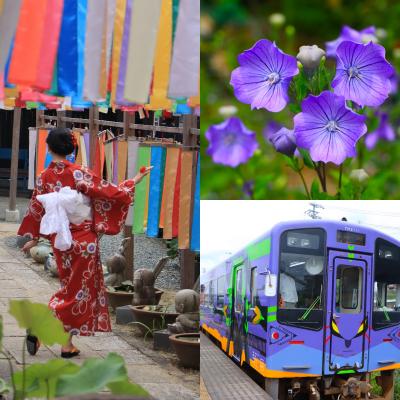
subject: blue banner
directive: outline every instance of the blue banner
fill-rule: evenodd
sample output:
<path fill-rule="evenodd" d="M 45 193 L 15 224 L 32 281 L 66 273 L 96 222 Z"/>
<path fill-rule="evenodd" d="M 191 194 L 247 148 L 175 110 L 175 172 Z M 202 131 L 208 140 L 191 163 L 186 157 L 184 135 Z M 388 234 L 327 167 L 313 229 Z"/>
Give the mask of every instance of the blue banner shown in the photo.
<path fill-rule="evenodd" d="M 158 146 L 151 146 L 151 159 L 150 164 L 153 168 L 150 174 L 150 180 L 149 195 L 148 208 L 147 231 L 147 236 L 152 237 L 157 237 L 159 230 L 159 224 L 161 204 L 163 187 L 165 166 L 166 150 L 164 147 Z"/>
<path fill-rule="evenodd" d="M 200 155 L 198 158 L 196 178 L 195 195 L 194 199 L 193 214 L 192 228 L 191 235 L 191 250 L 196 251 L 200 251 Z"/>

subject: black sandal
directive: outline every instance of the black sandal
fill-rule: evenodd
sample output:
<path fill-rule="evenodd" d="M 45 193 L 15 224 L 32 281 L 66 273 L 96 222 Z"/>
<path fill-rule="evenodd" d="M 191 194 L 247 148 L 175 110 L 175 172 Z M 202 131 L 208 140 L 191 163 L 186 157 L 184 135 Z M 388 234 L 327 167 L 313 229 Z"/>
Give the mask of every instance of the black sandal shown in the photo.
<path fill-rule="evenodd" d="M 28 353 L 33 356 L 36 355 L 40 347 L 40 342 L 36 336 L 31 335 L 29 331 L 27 331 L 26 334 L 26 345 Z"/>
<path fill-rule="evenodd" d="M 79 355 L 80 354 L 80 350 L 79 350 L 75 347 L 73 347 L 72 351 L 64 352 L 62 350 L 61 355 L 62 358 L 67 358 L 67 359 L 75 357 Z"/>

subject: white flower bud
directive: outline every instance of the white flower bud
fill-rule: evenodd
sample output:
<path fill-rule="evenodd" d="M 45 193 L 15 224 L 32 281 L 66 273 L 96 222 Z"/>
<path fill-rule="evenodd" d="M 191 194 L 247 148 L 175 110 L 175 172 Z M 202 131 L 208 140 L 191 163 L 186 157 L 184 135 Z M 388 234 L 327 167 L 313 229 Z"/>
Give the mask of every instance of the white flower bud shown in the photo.
<path fill-rule="evenodd" d="M 376 37 L 381 40 L 386 38 L 387 36 L 387 31 L 385 29 L 381 28 L 377 28 L 376 31 Z"/>
<path fill-rule="evenodd" d="M 219 114 L 225 118 L 227 118 L 236 114 L 238 110 L 236 106 L 232 105 L 224 105 L 226 106 L 221 106 L 218 110 Z"/>
<path fill-rule="evenodd" d="M 369 176 L 365 170 L 363 169 L 356 169 L 350 172 L 350 180 L 351 180 L 356 183 L 363 183 L 367 181 L 369 177 Z"/>
<path fill-rule="evenodd" d="M 316 69 L 319 65 L 322 58 L 325 54 L 325 51 L 320 48 L 316 45 L 310 46 L 301 46 L 297 55 L 297 60 L 301 62 L 305 69 L 312 70 Z"/>
<path fill-rule="evenodd" d="M 284 15 L 280 13 L 274 13 L 269 16 L 269 20 L 270 24 L 276 27 L 280 27 L 284 25 L 286 21 L 286 19 Z"/>

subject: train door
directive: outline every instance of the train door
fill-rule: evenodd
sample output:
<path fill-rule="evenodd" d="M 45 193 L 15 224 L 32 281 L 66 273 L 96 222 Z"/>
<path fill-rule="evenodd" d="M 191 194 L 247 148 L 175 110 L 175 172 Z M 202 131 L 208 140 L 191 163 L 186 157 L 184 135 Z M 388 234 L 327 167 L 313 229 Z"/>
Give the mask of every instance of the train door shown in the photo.
<path fill-rule="evenodd" d="M 243 316 L 244 310 L 243 281 L 245 277 L 245 270 L 243 262 L 233 267 L 233 273 L 234 275 L 232 291 L 232 332 L 231 332 L 233 343 L 233 357 L 239 361 L 240 361 L 243 348 Z"/>
<path fill-rule="evenodd" d="M 368 326 L 371 302 L 371 256 L 337 251 L 329 251 L 328 283 L 327 304 L 326 336 L 324 358 L 324 374 L 330 374 L 342 371 L 366 371 L 368 366 L 368 353 L 369 349 Z"/>

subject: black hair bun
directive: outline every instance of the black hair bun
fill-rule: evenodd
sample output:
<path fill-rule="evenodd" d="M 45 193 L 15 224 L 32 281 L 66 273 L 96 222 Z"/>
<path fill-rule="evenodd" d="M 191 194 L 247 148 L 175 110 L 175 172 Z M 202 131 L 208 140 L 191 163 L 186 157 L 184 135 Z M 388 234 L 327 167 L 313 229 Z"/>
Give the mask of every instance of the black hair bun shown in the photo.
<path fill-rule="evenodd" d="M 69 128 L 56 128 L 49 131 L 46 141 L 48 145 L 50 150 L 57 155 L 66 156 L 74 152 L 75 147 L 74 146 L 72 134 Z"/>

